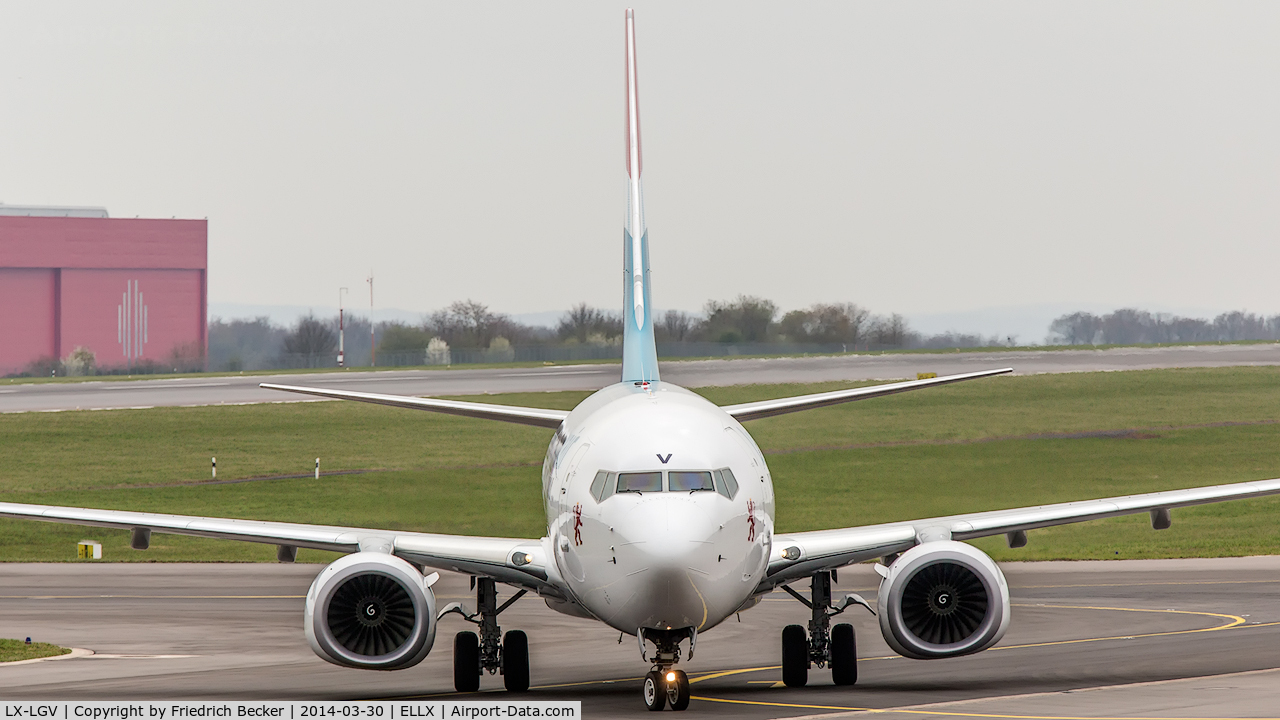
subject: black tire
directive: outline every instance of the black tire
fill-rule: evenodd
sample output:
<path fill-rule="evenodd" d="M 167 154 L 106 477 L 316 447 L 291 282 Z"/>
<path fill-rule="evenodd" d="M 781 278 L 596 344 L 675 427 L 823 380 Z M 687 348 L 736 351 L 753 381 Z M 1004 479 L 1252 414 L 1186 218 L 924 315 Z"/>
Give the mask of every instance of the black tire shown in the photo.
<path fill-rule="evenodd" d="M 505 633 L 502 650 L 502 668 L 505 687 L 507 691 L 520 693 L 528 691 L 530 683 L 530 667 L 527 635 L 522 631 L 515 630 Z"/>
<path fill-rule="evenodd" d="M 838 624 L 833 627 L 831 633 L 830 651 L 831 655 L 830 666 L 834 684 L 840 686 L 851 686 L 857 682 L 858 671 L 857 667 L 856 638 L 852 626 L 848 624 Z"/>
<path fill-rule="evenodd" d="M 454 680 L 455 690 L 459 692 L 478 692 L 480 683 L 479 642 L 477 634 L 470 632 L 460 632 L 455 636 L 454 649 Z"/>
<path fill-rule="evenodd" d="M 809 666 L 809 652 L 807 635 L 805 629 L 798 625 L 785 626 L 782 632 L 782 672 L 784 684 L 788 687 L 798 688 L 806 686 Z"/>
<path fill-rule="evenodd" d="M 674 670 L 675 679 L 668 683 L 668 698 L 672 711 L 682 711 L 688 708 L 690 700 L 690 693 L 689 682 L 686 672 L 679 670 Z"/>
<path fill-rule="evenodd" d="M 643 697 L 648 710 L 653 711 L 661 711 L 665 706 L 667 698 L 665 683 L 660 672 L 656 670 L 651 670 L 645 676 L 642 687 Z"/>

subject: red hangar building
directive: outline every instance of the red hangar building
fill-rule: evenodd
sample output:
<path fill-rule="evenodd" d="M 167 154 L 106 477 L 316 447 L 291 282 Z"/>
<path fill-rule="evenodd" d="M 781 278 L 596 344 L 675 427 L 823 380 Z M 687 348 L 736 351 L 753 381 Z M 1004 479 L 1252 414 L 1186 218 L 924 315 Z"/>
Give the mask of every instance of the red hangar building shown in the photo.
<path fill-rule="evenodd" d="M 43 361 L 66 358 L 81 346 L 93 352 L 98 369 L 108 370 L 141 366 L 162 367 L 180 362 L 185 368 L 202 367 L 207 349 L 207 220 L 109 218 L 104 208 L 21 207 L 0 205 L 0 376 L 22 372 Z"/>

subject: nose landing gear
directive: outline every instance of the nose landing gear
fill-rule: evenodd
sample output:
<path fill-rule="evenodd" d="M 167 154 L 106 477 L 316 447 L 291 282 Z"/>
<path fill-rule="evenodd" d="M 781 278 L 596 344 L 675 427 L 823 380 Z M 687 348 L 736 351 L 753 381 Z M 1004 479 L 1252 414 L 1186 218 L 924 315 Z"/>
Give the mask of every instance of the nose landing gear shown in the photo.
<path fill-rule="evenodd" d="M 782 631 L 782 672 L 784 684 L 789 687 L 802 687 L 807 684 L 808 672 L 812 665 L 829 667 L 835 685 L 853 685 L 857 682 L 856 641 L 852 625 L 841 624 L 831 627 L 830 618 L 844 611 L 849 605 L 858 604 L 871 609 L 861 597 L 855 594 L 844 597 L 839 603 L 832 603 L 831 586 L 833 572 L 816 572 L 811 579 L 811 591 L 809 600 L 785 584 L 781 588 L 811 609 L 807 638 L 805 628 L 799 625 L 788 625 Z"/>
<path fill-rule="evenodd" d="M 680 660 L 679 642 L 687 637 L 691 640 L 690 658 L 692 656 L 696 631 L 692 628 L 662 631 L 641 629 L 637 632 L 642 651 L 642 658 L 646 653 L 645 640 L 655 643 L 656 651 L 652 658 L 645 658 L 655 666 L 645 676 L 642 687 L 643 698 L 649 711 L 659 711 L 669 704 L 673 711 L 687 710 L 690 700 L 689 678 L 685 672 L 674 667 Z"/>

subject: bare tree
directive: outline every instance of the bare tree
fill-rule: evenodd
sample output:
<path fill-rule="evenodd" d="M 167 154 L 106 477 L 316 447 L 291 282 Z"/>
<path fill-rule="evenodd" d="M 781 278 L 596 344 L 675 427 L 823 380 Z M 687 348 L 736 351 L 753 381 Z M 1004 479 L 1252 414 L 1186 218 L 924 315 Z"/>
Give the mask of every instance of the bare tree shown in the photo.
<path fill-rule="evenodd" d="M 1151 313 L 1133 308 L 1122 308 L 1102 317 L 1102 329 L 1104 342 L 1108 344 L 1132 344 L 1154 342 L 1152 330 L 1155 323 Z"/>
<path fill-rule="evenodd" d="M 777 309 L 776 305 L 771 301 L 753 296 L 740 295 L 736 300 L 728 302 L 709 301 L 705 306 L 706 318 L 703 324 L 703 333 L 708 339 L 718 342 L 763 342 L 767 340 Z"/>
<path fill-rule="evenodd" d="M 253 370 L 269 367 L 281 348 L 287 331 L 271 323 L 268 317 L 226 320 L 214 317 L 208 325 L 208 346 L 209 370 Z"/>
<path fill-rule="evenodd" d="M 1049 341 L 1056 344 L 1094 344 L 1101 340 L 1102 319 L 1087 312 L 1078 312 L 1057 318 L 1050 325 L 1050 336 Z"/>
<path fill-rule="evenodd" d="M 300 319 L 284 339 L 284 351 L 293 354 L 320 355 L 336 351 L 337 341 L 336 334 L 329 324 L 316 318 L 311 313 Z"/>
<path fill-rule="evenodd" d="M 452 347 L 488 348 L 489 344 L 498 336 L 511 337 L 519 333 L 519 326 L 508 316 L 491 312 L 485 304 L 469 300 L 454 302 L 446 308 L 431 314 L 422 328 L 428 335 L 441 337 Z"/>
<path fill-rule="evenodd" d="M 397 322 L 384 324 L 381 329 L 381 337 L 378 347 L 379 353 L 425 352 L 432 336 L 422 329 Z"/>
<path fill-rule="evenodd" d="M 797 310 L 787 313 L 780 322 L 781 330 L 791 340 L 798 342 L 855 344 L 861 340 L 870 316 L 869 312 L 851 303 L 842 304 L 816 304 L 806 310 Z"/>
<path fill-rule="evenodd" d="M 667 310 L 664 315 L 661 324 L 654 326 L 659 335 L 658 339 L 669 342 L 683 342 L 690 338 L 695 324 L 695 318 L 686 312 L 673 310 Z"/>
<path fill-rule="evenodd" d="M 612 338 L 622 334 L 622 323 L 619 316 L 590 306 L 583 302 L 574 306 L 562 316 L 557 328 L 557 335 L 562 340 L 576 339 L 580 343 L 586 343 L 591 336 L 601 336 L 605 338 Z"/>
<path fill-rule="evenodd" d="M 877 346 L 887 348 L 900 348 L 906 346 L 911 336 L 910 330 L 905 319 L 896 312 L 888 316 L 874 316 L 871 320 L 868 334 L 870 342 Z"/>
<path fill-rule="evenodd" d="M 1211 322 L 1203 319 L 1183 317 L 1166 313 L 1154 313 L 1132 308 L 1123 308 L 1099 317 L 1082 312 L 1062 316 L 1051 322 L 1049 341 L 1073 344 L 1103 343 L 1110 344 L 1161 343 L 1259 340 L 1280 340 L 1280 316 L 1266 317 L 1243 311 L 1236 311 L 1220 314 Z"/>
<path fill-rule="evenodd" d="M 1268 327 L 1268 321 L 1264 318 L 1241 310 L 1222 314 L 1214 319 L 1213 327 L 1219 340 L 1226 341 L 1273 339 Z"/>

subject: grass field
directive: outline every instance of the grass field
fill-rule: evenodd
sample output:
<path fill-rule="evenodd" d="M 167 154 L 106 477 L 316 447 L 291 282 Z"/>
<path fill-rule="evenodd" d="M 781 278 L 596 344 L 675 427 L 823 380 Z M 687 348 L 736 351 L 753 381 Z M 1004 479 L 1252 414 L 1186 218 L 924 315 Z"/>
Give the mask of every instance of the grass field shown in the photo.
<path fill-rule="evenodd" d="M 71 649 L 51 644 L 40 642 L 26 643 L 22 640 L 12 639 L 0 639 L 0 663 L 10 662 L 62 655 L 70 653 Z"/>
<path fill-rule="evenodd" d="M 1280 476 L 1280 368 L 1232 368 L 1002 377 L 762 420 L 747 425 L 767 454 L 777 490 L 779 532 L 827 528 Z M 0 498 L 11 501 L 461 533 L 538 537 L 543 531 L 538 471 L 551 431 L 360 404 L 336 402 L 270 405 L 0 415 Z M 976 542 L 998 559 L 1124 558 L 1244 555 L 1276 552 L 1280 545 L 1280 500 L 1266 499 L 1175 511 L 1172 529 L 1152 532 L 1145 515 L 1031 532 L 1029 547 L 1010 551 L 999 538 Z M 147 552 L 129 550 L 127 533 L 23 521 L 0 520 L 0 560 L 74 560 L 76 539 L 101 540 L 106 560 L 274 560 L 273 547 L 156 534 Z M 832 389 L 850 384 L 708 388 L 700 392 L 721 404 Z M 486 396 L 485 401 L 570 409 L 585 392 Z M 324 471 L 363 470 L 360 474 L 209 484 L 209 457 L 218 456 L 219 480 L 309 473 L 318 455 Z M 299 560 L 321 561 L 333 555 L 303 550 Z"/>

